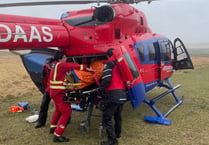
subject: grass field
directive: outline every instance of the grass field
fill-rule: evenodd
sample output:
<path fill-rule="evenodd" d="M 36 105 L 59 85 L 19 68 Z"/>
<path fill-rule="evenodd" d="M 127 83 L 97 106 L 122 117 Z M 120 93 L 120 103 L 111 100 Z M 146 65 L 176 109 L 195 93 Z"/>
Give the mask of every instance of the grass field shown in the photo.
<path fill-rule="evenodd" d="M 209 132 L 209 97 L 208 93 L 209 87 L 209 58 L 205 57 L 194 57 L 193 60 L 195 66 L 195 70 L 177 71 L 171 78 L 174 85 L 180 84 L 183 86 L 175 92 L 180 96 L 184 96 L 184 103 L 167 117 L 172 120 L 172 125 L 168 126 L 147 123 L 142 119 L 146 115 L 154 115 L 151 109 L 146 104 L 142 104 L 137 110 L 133 111 L 129 102 L 125 104 L 123 114 L 123 121 L 122 136 L 119 140 L 119 145 L 209 145 L 209 140 L 208 136 Z M 26 123 L 25 118 L 30 115 L 31 115 L 34 109 L 39 110 L 39 108 L 42 97 L 41 93 L 37 90 L 30 80 L 21 63 L 19 57 L 8 54 L 0 56 L 0 77 L 1 86 L 0 84 L 0 119 L 0 145 L 47 145 L 56 144 L 52 142 L 52 135 L 49 134 L 49 125 L 54 106 L 52 101 L 51 103 L 46 127 L 39 129 L 34 129 L 35 123 Z M 99 117 L 94 117 L 93 116 L 89 134 L 85 135 L 81 134 L 79 126 L 80 121 L 85 119 L 87 112 L 79 112 L 73 111 L 71 124 L 66 129 L 64 135 L 70 137 L 72 141 L 62 144 L 77 145 L 99 145 L 102 140 L 98 135 Z M 14 113 L 10 112 L 10 107 L 21 101 L 27 101 L 30 105 L 30 109 L 20 113 Z M 166 109 L 175 102 L 171 96 L 168 96 L 157 103 L 157 105 L 163 113 Z M 159 94 L 164 89 L 155 89 L 148 93 L 146 97 L 150 98 Z M 95 109 L 94 114 L 100 115 L 99 111 Z M 6 61 L 9 64 L 5 64 Z"/>

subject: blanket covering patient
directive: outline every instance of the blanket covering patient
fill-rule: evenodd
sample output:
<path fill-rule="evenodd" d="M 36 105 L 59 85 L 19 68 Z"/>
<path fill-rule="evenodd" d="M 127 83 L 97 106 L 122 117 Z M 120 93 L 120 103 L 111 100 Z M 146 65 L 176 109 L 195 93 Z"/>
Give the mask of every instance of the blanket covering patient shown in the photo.
<path fill-rule="evenodd" d="M 66 89 L 70 90 L 74 90 L 81 89 L 85 87 L 89 86 L 95 83 L 97 83 L 99 86 L 99 81 L 102 76 L 104 64 L 104 60 L 95 60 L 97 61 L 93 61 L 90 65 L 90 69 L 91 67 L 93 71 L 92 72 L 77 70 L 79 69 L 74 69 L 66 73 L 66 79 L 67 87 Z"/>

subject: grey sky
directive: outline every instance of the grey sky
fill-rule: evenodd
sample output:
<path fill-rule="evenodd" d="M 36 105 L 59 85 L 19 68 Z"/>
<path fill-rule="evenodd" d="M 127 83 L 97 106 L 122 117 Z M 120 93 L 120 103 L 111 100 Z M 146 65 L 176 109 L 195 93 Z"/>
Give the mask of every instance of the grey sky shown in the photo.
<path fill-rule="evenodd" d="M 144 3 L 134 4 L 133 6 L 144 12 L 147 18 L 148 24 L 153 32 L 161 34 L 166 36 L 172 40 L 176 37 L 180 37 L 184 42 L 189 43 L 209 43 L 209 0 L 162 0 L 160 1 L 155 1 L 150 4 Z M 89 8 L 92 6 L 96 6 L 96 4 L 90 4 L 86 5 L 70 5 L 48 6 L 21 7 L 0 8 L 0 14 L 11 14 L 20 15 L 41 17 L 48 18 L 59 18 L 62 13 L 67 11 L 74 10 Z M 27 0 L 9 0 L 10 2 L 22 2 Z M 0 3 L 7 3 L 7 0 L 1 0 Z M 47 1 L 45 0 L 35 0 L 38 1 Z"/>

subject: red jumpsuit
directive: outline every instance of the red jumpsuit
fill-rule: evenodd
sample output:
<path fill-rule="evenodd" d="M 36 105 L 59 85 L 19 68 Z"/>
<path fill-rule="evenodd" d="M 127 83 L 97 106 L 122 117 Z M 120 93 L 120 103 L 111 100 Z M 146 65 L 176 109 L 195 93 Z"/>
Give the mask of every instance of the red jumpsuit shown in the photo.
<path fill-rule="evenodd" d="M 67 103 L 63 102 L 63 97 L 65 97 L 65 89 L 66 89 L 64 81 L 65 81 L 65 73 L 73 69 L 83 69 L 83 65 L 81 65 L 74 63 L 56 63 L 55 67 L 51 69 L 50 76 L 50 97 L 54 100 L 55 106 L 55 110 L 52 116 L 51 124 L 50 128 L 56 128 L 54 134 L 55 137 L 58 137 L 62 135 L 64 131 L 68 120 L 72 112 L 70 103 Z M 60 113 L 61 115 L 60 119 L 59 120 Z"/>

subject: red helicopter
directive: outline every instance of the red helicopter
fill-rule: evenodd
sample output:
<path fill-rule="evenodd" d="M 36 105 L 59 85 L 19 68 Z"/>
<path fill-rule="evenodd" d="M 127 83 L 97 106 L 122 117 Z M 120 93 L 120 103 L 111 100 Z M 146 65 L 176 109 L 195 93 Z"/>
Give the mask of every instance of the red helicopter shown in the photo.
<path fill-rule="evenodd" d="M 23 63 L 35 85 L 43 92 L 44 88 L 41 79 L 42 67 L 45 63 L 47 59 L 53 56 L 58 51 L 50 47 L 55 47 L 62 51 L 64 51 L 70 60 L 78 63 L 87 64 L 93 59 L 107 59 L 106 53 L 109 48 L 115 48 L 114 55 L 120 67 L 123 78 L 127 86 L 129 99 L 134 109 L 144 102 L 155 112 L 156 116 L 145 116 L 144 119 L 149 122 L 169 125 L 172 122 L 167 117 L 172 111 L 182 104 L 183 100 L 176 95 L 175 91 L 181 85 L 173 86 L 169 78 L 175 70 L 184 69 L 193 69 L 193 64 L 183 42 L 177 37 L 173 43 L 163 35 L 153 33 L 149 27 L 144 13 L 131 6 L 130 4 L 146 1 L 149 3 L 154 0 L 94 0 L 88 1 L 80 0 L 78 1 L 65 1 L 17 3 L 0 4 L 0 7 L 27 6 L 45 5 L 74 4 L 98 3 L 103 2 L 110 4 L 77 11 L 70 11 L 62 14 L 60 19 L 52 19 L 10 15 L 0 14 L 0 49 L 8 49 L 12 51 L 17 50 L 31 50 L 31 52 L 26 54 L 21 55 Z M 79 101 L 81 107 L 89 106 L 89 101 L 98 86 L 94 86 L 89 89 L 72 91 L 70 95 L 76 96 Z M 159 109 L 155 105 L 156 102 L 170 93 L 177 103 L 165 113 L 161 113 Z M 150 100 L 146 98 L 146 93 L 157 86 L 162 87 L 168 90 Z M 93 106 L 92 105 L 87 119 L 89 124 Z"/>

